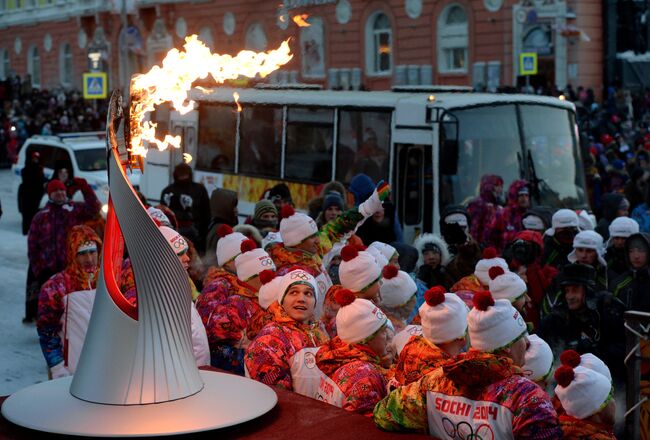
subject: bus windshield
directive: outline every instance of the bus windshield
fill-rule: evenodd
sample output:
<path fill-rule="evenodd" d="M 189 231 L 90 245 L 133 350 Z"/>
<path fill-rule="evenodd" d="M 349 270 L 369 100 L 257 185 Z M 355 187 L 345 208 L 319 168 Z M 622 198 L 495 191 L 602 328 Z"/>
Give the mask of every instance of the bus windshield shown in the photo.
<path fill-rule="evenodd" d="M 573 132 L 573 116 L 565 109 L 529 104 L 509 104 L 494 106 L 484 106 L 455 110 L 450 113 L 457 124 L 458 138 L 457 151 L 453 151 L 455 166 L 449 167 L 449 153 L 443 150 L 450 147 L 449 142 L 441 142 L 440 187 L 441 209 L 448 205 L 457 204 L 467 205 L 471 200 L 479 195 L 481 176 L 492 174 L 500 176 L 504 182 L 504 193 L 515 179 L 526 178 L 531 184 L 532 202 L 537 205 L 547 205 L 577 209 L 587 207 L 584 181 L 579 153 Z"/>

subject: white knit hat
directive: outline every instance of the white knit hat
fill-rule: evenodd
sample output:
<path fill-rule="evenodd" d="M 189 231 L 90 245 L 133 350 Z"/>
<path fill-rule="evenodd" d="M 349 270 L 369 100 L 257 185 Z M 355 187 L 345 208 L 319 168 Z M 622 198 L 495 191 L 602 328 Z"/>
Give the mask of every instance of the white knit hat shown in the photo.
<path fill-rule="evenodd" d="M 527 327 L 523 317 L 506 299 L 494 300 L 489 291 L 480 291 L 475 293 L 473 299 L 474 307 L 468 314 L 468 319 L 469 334 L 472 347 L 485 352 L 493 352 L 499 349 L 507 347 L 520 338 L 527 332 Z"/>
<path fill-rule="evenodd" d="M 639 232 L 639 225 L 634 219 L 627 217 L 616 217 L 609 226 L 609 231 L 610 237 L 619 237 L 626 238 L 631 235 Z"/>
<path fill-rule="evenodd" d="M 469 310 L 463 301 L 455 293 L 445 293 L 445 289 L 441 286 L 437 286 L 430 289 L 425 292 L 425 302 L 419 307 L 419 315 L 421 319 L 422 327 L 422 333 L 427 340 L 435 344 L 446 343 L 456 340 L 466 335 L 468 326 L 467 319 Z"/>
<path fill-rule="evenodd" d="M 593 219 L 592 221 L 591 215 L 585 210 L 580 210 L 578 214 L 578 221 L 580 230 L 584 231 L 589 230 L 594 230 L 595 228 L 595 224 Z"/>
<path fill-rule="evenodd" d="M 269 270 L 264 270 L 259 275 L 262 285 L 258 292 L 258 301 L 260 306 L 265 310 L 274 302 L 277 301 L 278 293 L 280 287 L 281 277 L 276 275 L 275 271 Z"/>
<path fill-rule="evenodd" d="M 560 354 L 560 363 L 574 368 L 579 366 L 593 370 L 605 376 L 611 383 L 612 379 L 610 370 L 604 362 L 596 356 L 590 353 L 586 353 L 581 355 L 577 352 L 573 350 L 566 350 Z"/>
<path fill-rule="evenodd" d="M 388 265 L 389 264 L 389 260 L 384 256 L 378 248 L 374 247 L 368 247 L 365 252 L 366 252 L 372 255 L 375 259 L 375 261 L 378 267 L 382 269 Z"/>
<path fill-rule="evenodd" d="M 337 333 L 342 341 L 349 344 L 353 344 L 361 342 L 371 337 L 379 330 L 387 324 L 388 320 L 385 314 L 369 300 L 358 298 L 348 289 L 341 289 L 335 293 L 336 302 L 341 306 L 336 316 L 336 323 Z"/>
<path fill-rule="evenodd" d="M 279 228 L 283 243 L 289 247 L 298 245 L 308 238 L 318 233 L 318 228 L 315 222 L 312 218 L 305 214 L 297 212 L 289 205 L 285 205 L 282 209 L 282 218 Z"/>
<path fill-rule="evenodd" d="M 522 224 L 524 228 L 528 230 L 543 231 L 545 228 L 544 221 L 538 216 L 533 214 L 529 214 L 522 219 Z"/>
<path fill-rule="evenodd" d="M 151 218 L 158 222 L 161 226 L 173 227 L 169 219 L 164 213 L 163 211 L 157 208 L 153 207 L 149 207 L 148 209 L 147 207 L 147 212 Z"/>
<path fill-rule="evenodd" d="M 502 267 L 498 266 L 494 266 L 488 272 L 491 279 L 489 283 L 489 289 L 494 299 L 506 299 L 512 303 L 514 302 L 527 292 L 527 285 L 519 275 L 509 271 L 504 271 Z"/>
<path fill-rule="evenodd" d="M 189 248 L 187 241 L 185 240 L 183 236 L 173 229 L 165 226 L 160 226 L 159 229 L 176 255 L 186 252 Z"/>
<path fill-rule="evenodd" d="M 418 325 L 407 325 L 404 329 L 394 335 L 391 342 L 392 346 L 395 347 L 395 352 L 398 357 L 402 351 L 404 347 L 409 341 L 412 336 L 418 336 L 422 335 L 422 326 Z"/>
<path fill-rule="evenodd" d="M 265 270 L 276 270 L 275 264 L 266 251 L 256 247 L 257 245 L 252 239 L 246 239 L 240 244 L 241 252 L 235 259 L 235 265 L 238 278 L 242 281 L 246 282 L 258 275 Z"/>
<path fill-rule="evenodd" d="M 509 271 L 508 264 L 504 259 L 497 257 L 497 253 L 495 249 L 490 247 L 485 249 L 483 252 L 483 258 L 476 263 L 474 274 L 483 286 L 488 286 L 490 281 L 489 272 L 490 268 L 494 266 L 499 266 L 503 268 L 505 272 Z"/>
<path fill-rule="evenodd" d="M 552 370 L 554 358 L 553 357 L 553 353 L 549 345 L 537 335 L 533 334 L 534 335 L 528 335 L 529 346 L 525 354 L 525 363 L 522 369 L 526 377 L 532 381 L 537 381 L 544 380 L 548 377 Z"/>
<path fill-rule="evenodd" d="M 341 253 L 342 261 L 339 267 L 339 276 L 341 284 L 344 288 L 357 292 L 362 291 L 381 278 L 381 271 L 373 256 L 367 252 L 363 251 L 358 251 L 354 246 L 348 245 L 342 249 Z"/>
<path fill-rule="evenodd" d="M 297 284 L 305 284 L 313 288 L 314 296 L 317 303 L 318 301 L 318 290 L 316 282 L 314 278 L 311 274 L 299 268 L 291 270 L 281 277 L 276 293 L 276 299 L 281 306 L 287 292 L 292 285 Z"/>
<path fill-rule="evenodd" d="M 604 258 L 604 252 L 603 237 L 599 234 L 597 232 L 588 230 L 579 232 L 574 238 L 573 243 L 573 251 L 567 255 L 567 260 L 574 264 L 577 260 L 575 248 L 583 248 L 596 250 L 599 263 L 604 266 L 607 266 L 607 262 Z"/>
<path fill-rule="evenodd" d="M 386 259 L 390 264 L 390 260 L 398 255 L 397 250 L 392 246 L 383 242 L 375 241 L 369 245 L 367 250 L 370 250 L 372 248 L 376 248 Z"/>
<path fill-rule="evenodd" d="M 565 228 L 572 227 L 579 228 L 579 223 L 578 216 L 573 210 L 567 209 L 560 209 L 554 213 L 552 217 L 552 227 L 547 230 L 545 234 L 549 236 L 554 236 L 556 228 Z"/>
<path fill-rule="evenodd" d="M 238 232 L 234 232 L 232 228 L 226 224 L 222 224 L 216 231 L 218 237 L 220 237 L 217 243 L 216 250 L 217 263 L 219 266 L 223 266 L 237 257 L 241 252 L 241 243 L 246 240 L 246 236 Z"/>
<path fill-rule="evenodd" d="M 389 264 L 384 267 L 382 271 L 382 284 L 380 288 L 381 298 L 381 305 L 384 306 L 394 308 L 402 306 L 409 302 L 409 300 L 415 296 L 417 292 L 417 286 L 415 282 L 408 273 L 397 269 L 397 267 Z"/>
<path fill-rule="evenodd" d="M 558 384 L 555 388 L 555 393 L 567 414 L 578 419 L 585 419 L 599 412 L 611 397 L 612 388 L 612 384 L 606 377 L 599 373 L 590 369 L 579 366 L 573 368 L 566 365 L 562 365 L 556 371 L 554 376 Z"/>

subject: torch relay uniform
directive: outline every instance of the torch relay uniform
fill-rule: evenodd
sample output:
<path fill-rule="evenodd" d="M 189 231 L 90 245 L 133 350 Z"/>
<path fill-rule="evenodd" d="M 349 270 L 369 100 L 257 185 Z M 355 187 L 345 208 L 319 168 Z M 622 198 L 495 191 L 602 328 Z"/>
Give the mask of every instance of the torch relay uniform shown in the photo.
<path fill-rule="evenodd" d="M 326 390 L 321 393 L 328 402 L 349 411 L 371 416 L 375 404 L 385 396 L 388 377 L 390 373 L 382 368 L 380 357 L 367 343 L 385 329 L 388 322 L 386 315 L 370 301 L 358 298 L 349 290 L 341 290 L 335 297 L 341 307 L 336 316 L 338 335 L 327 344 L 321 347 L 316 354 L 316 366 L 335 383 L 342 395 L 338 401 L 328 400 Z"/>
<path fill-rule="evenodd" d="M 555 411 L 548 395 L 536 384 L 523 376 L 522 370 L 503 352 L 509 347 L 521 347 L 521 338 L 525 337 L 527 327 L 523 319 L 507 300 L 493 300 L 489 292 L 481 292 L 474 296 L 475 307 L 468 314 L 469 335 L 473 348 L 456 356 L 453 361 L 442 366 L 417 381 L 393 391 L 374 408 L 374 420 L 380 428 L 391 431 L 404 430 L 426 432 L 437 438 L 457 438 L 468 437 L 506 439 L 562 439 Z"/>
<path fill-rule="evenodd" d="M 319 321 L 299 322 L 290 317 L 282 305 L 285 294 L 294 283 L 302 281 L 294 281 L 291 277 L 297 273 L 312 287 L 315 295 L 317 292 L 314 279 L 305 270 L 298 269 L 285 274 L 277 286 L 278 295 L 277 300 L 279 307 L 268 307 L 267 311 L 271 314 L 271 321 L 265 325 L 246 349 L 244 360 L 248 376 L 263 383 L 293 391 L 291 370 L 292 358 L 295 354 L 304 348 L 321 346 L 329 340 L 326 330 Z"/>
<path fill-rule="evenodd" d="M 91 271 L 87 271 L 78 264 L 76 257 L 77 253 L 94 250 L 100 254 L 102 242 L 94 231 L 85 225 L 79 225 L 72 228 L 68 236 L 67 247 L 67 264 L 65 269 L 51 277 L 43 286 L 40 292 L 38 306 L 37 330 L 41 347 L 48 367 L 52 369 L 53 376 L 57 377 L 56 370 L 66 366 L 67 362 L 65 358 L 66 328 L 64 317 L 66 309 L 66 296 L 76 292 L 92 290 L 96 288 L 97 276 L 99 267 L 97 266 Z"/>

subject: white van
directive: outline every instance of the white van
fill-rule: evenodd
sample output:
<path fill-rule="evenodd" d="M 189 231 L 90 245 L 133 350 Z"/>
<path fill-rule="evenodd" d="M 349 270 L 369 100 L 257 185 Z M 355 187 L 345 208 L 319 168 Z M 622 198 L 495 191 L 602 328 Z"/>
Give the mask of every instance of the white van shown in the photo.
<path fill-rule="evenodd" d="M 12 168 L 15 174 L 20 177 L 25 164 L 26 158 L 30 157 L 32 152 L 38 151 L 40 155 L 40 162 L 43 166 L 46 178 L 51 178 L 57 163 L 68 163 L 74 177 L 84 178 L 95 192 L 102 205 L 102 213 L 107 213 L 107 207 L 109 190 L 108 185 L 106 143 L 105 132 L 86 132 L 84 133 L 72 133 L 49 136 L 41 135 L 36 135 L 29 138 L 20 150 L 17 162 Z M 127 175 L 134 187 L 138 190 L 141 172 L 139 170 L 132 172 L 128 171 Z M 74 197 L 80 201 L 82 197 L 78 192 Z M 40 206 L 44 206 L 47 200 L 46 194 Z"/>

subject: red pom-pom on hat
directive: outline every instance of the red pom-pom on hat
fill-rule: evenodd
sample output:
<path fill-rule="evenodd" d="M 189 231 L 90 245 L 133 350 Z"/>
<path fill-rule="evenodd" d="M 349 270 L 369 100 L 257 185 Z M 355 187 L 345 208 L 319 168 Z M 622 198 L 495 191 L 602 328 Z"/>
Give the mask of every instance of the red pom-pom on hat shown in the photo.
<path fill-rule="evenodd" d="M 575 374 L 573 368 L 567 365 L 561 365 L 555 372 L 554 377 L 557 383 L 561 386 L 565 388 L 571 384 L 575 377 Z"/>
<path fill-rule="evenodd" d="M 223 225 L 220 225 L 216 232 L 218 237 L 221 238 L 225 237 L 225 236 L 234 233 L 233 228 L 226 224 L 221 224 Z"/>
<path fill-rule="evenodd" d="M 424 295 L 425 301 L 429 306 L 434 307 L 440 304 L 445 301 L 445 297 L 446 289 L 442 286 L 434 286 L 426 291 Z"/>
<path fill-rule="evenodd" d="M 497 277 L 504 274 L 505 272 L 503 268 L 499 266 L 494 266 L 489 269 L 488 274 L 491 280 L 493 280 Z"/>
<path fill-rule="evenodd" d="M 281 208 L 280 215 L 282 219 L 284 219 L 292 216 L 295 214 L 295 210 L 292 205 L 286 204 Z"/>
<path fill-rule="evenodd" d="M 382 275 L 384 279 L 390 279 L 394 278 L 398 275 L 399 271 L 399 269 L 395 266 L 391 264 L 385 266 L 382 270 Z"/>
<path fill-rule="evenodd" d="M 484 249 L 482 255 L 483 259 L 493 259 L 497 257 L 498 255 L 496 249 L 492 247 L 487 247 L 489 248 Z"/>
<path fill-rule="evenodd" d="M 351 245 L 345 245 L 341 251 L 341 257 L 343 261 L 348 262 L 357 257 L 358 255 L 358 251 L 356 247 Z"/>
<path fill-rule="evenodd" d="M 341 289 L 335 293 L 335 301 L 342 307 L 346 306 L 350 304 L 355 301 L 356 297 L 353 292 L 348 289 Z"/>
<path fill-rule="evenodd" d="M 570 366 L 570 367 L 574 368 L 580 365 L 581 361 L 581 357 L 579 353 L 574 350 L 566 350 L 560 354 L 560 360 L 562 365 Z"/>
<path fill-rule="evenodd" d="M 250 239 L 245 239 L 241 244 L 240 249 L 242 253 L 248 252 L 253 250 L 257 248 L 257 244 L 254 240 Z"/>
<path fill-rule="evenodd" d="M 479 291 L 474 294 L 473 299 L 473 304 L 475 308 L 482 311 L 486 311 L 488 307 L 495 305 L 495 302 L 490 292 L 488 291 Z"/>
<path fill-rule="evenodd" d="M 276 278 L 276 274 L 274 271 L 270 270 L 266 269 L 268 270 L 263 270 L 259 275 L 260 280 L 263 285 L 267 284 Z"/>

